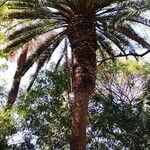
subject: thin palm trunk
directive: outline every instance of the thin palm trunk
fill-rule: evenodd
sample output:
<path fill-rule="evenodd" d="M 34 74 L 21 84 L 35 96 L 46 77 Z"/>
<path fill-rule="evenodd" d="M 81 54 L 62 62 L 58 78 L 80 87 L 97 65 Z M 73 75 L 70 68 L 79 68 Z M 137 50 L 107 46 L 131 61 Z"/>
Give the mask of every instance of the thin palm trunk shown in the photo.
<path fill-rule="evenodd" d="M 28 44 L 25 44 L 23 47 L 22 51 L 19 57 L 17 65 L 17 69 L 14 76 L 12 85 L 9 93 L 6 107 L 9 108 L 7 107 L 12 107 L 16 100 L 16 99 L 18 92 L 21 79 L 22 76 L 20 71 L 23 67 L 25 63 L 27 55 L 28 48 Z"/>
<path fill-rule="evenodd" d="M 95 52 L 97 47 L 96 44 L 96 38 L 94 21 L 93 21 L 92 17 L 87 17 L 83 16 L 85 17 L 78 17 L 73 20 L 68 29 L 69 32 L 68 37 L 71 45 L 72 51 L 72 88 L 75 96 L 75 100 L 73 108 L 72 130 L 71 143 L 71 150 L 85 150 L 86 148 L 86 131 L 87 121 L 88 107 L 89 99 L 94 89 L 95 85 L 95 81 L 96 61 L 96 56 Z"/>

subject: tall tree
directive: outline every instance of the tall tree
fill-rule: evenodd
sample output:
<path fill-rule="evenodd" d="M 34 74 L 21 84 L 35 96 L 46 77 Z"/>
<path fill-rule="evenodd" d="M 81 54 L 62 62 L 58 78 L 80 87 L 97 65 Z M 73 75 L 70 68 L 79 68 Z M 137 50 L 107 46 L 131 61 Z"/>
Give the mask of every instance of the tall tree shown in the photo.
<path fill-rule="evenodd" d="M 114 44 L 120 52 L 119 55 L 122 56 L 130 55 L 137 56 L 142 56 L 146 54 L 150 51 L 150 46 L 148 42 L 137 34 L 130 25 L 130 22 L 134 22 L 150 26 L 149 21 L 143 18 L 140 13 L 136 13 L 146 8 L 146 1 L 138 1 L 134 0 L 130 2 L 126 0 L 108 0 L 106 1 L 100 0 L 49 0 L 45 1 L 33 0 L 8 0 L 7 3 L 11 13 L 7 17 L 13 19 L 23 20 L 24 22 L 28 21 L 28 24 L 10 34 L 8 38 L 11 42 L 6 48 L 6 52 L 16 48 L 44 33 L 59 29 L 57 32 L 46 39 L 45 43 L 35 48 L 35 52 L 25 61 L 21 70 L 19 72 L 21 78 L 38 58 L 47 50 L 48 50 L 50 56 L 59 44 L 64 38 L 68 38 L 72 52 L 71 74 L 72 82 L 72 88 L 74 95 L 74 101 L 72 125 L 71 148 L 73 150 L 82 150 L 86 148 L 86 130 L 88 107 L 89 99 L 94 90 L 96 74 L 96 50 L 99 48 L 102 54 L 104 50 L 113 58 L 116 56 L 113 50 Z M 135 52 L 130 40 L 134 40 L 148 50 L 142 54 L 138 54 Z M 16 97 L 12 100 L 8 99 L 7 105 L 11 106 L 14 104 Z M 45 57 L 46 61 L 51 57 L 46 57 Z"/>

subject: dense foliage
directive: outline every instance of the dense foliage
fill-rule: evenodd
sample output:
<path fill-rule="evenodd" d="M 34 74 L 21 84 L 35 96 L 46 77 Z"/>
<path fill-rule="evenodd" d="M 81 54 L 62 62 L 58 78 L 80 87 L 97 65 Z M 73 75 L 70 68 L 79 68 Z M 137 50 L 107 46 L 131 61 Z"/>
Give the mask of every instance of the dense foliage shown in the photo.
<path fill-rule="evenodd" d="M 87 132 L 88 137 L 87 141 L 89 149 L 111 149 L 115 150 L 130 149 L 136 150 L 141 149 L 149 150 L 150 146 L 149 135 L 150 137 L 149 116 L 150 107 L 149 104 L 149 89 L 148 85 L 150 64 L 129 60 L 131 61 L 118 61 L 114 64 L 110 62 L 109 64 L 100 67 L 104 69 L 98 69 L 97 76 L 97 84 L 95 93 L 91 99 L 89 107 L 89 118 Z M 41 73 L 35 84 L 33 89 L 26 95 L 21 95 L 19 103 L 17 104 L 18 124 L 14 127 L 17 129 L 13 131 L 13 134 L 18 134 L 18 132 L 22 132 L 23 140 L 19 143 L 15 142 L 8 146 L 8 149 L 33 149 L 40 148 L 41 150 L 52 149 L 69 149 L 69 145 L 71 126 L 70 122 L 72 102 L 70 98 L 68 100 L 68 78 L 63 68 L 56 71 L 45 71 Z"/>

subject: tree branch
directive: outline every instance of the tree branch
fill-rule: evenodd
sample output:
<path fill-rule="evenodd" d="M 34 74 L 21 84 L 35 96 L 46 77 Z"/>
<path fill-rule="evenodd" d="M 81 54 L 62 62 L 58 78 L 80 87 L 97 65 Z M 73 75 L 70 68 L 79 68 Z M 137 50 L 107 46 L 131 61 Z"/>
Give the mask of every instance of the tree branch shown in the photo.
<path fill-rule="evenodd" d="M 136 53 L 132 53 L 124 54 L 115 55 L 112 57 L 105 58 L 100 61 L 97 62 L 99 63 L 98 66 L 102 64 L 103 63 L 108 60 L 112 60 L 116 58 L 123 57 L 133 56 L 136 57 L 142 57 L 149 53 L 150 53 L 150 49 L 145 52 L 141 54 Z"/>

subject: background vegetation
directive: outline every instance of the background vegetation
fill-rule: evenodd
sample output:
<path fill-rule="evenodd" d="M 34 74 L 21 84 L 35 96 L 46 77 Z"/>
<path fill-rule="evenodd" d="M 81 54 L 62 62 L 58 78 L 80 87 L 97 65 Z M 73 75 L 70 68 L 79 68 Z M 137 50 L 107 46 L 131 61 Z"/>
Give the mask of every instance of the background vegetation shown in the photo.
<path fill-rule="evenodd" d="M 150 136 L 149 115 L 150 108 L 149 103 L 149 76 L 150 64 L 142 62 L 137 62 L 133 60 L 119 60 L 114 63 L 110 62 L 101 66 L 101 69 L 98 69 L 97 74 L 97 83 L 95 92 L 90 101 L 89 108 L 89 115 L 87 133 L 87 141 L 88 149 L 111 149 L 115 150 L 130 149 L 149 149 L 150 145 L 149 136 Z M 65 66 L 60 67 L 57 72 L 53 70 L 53 64 L 50 70 L 43 71 L 41 72 L 32 89 L 28 94 L 24 94 L 24 90 L 20 91 L 19 100 L 12 112 L 4 112 L 1 108 L 1 126 L 0 130 L 1 140 L 1 148 L 6 149 L 15 149 L 19 150 L 26 149 L 33 150 L 39 148 L 43 150 L 50 149 L 69 149 L 69 145 L 71 126 L 72 101 L 68 94 L 68 76 L 64 67 Z"/>

